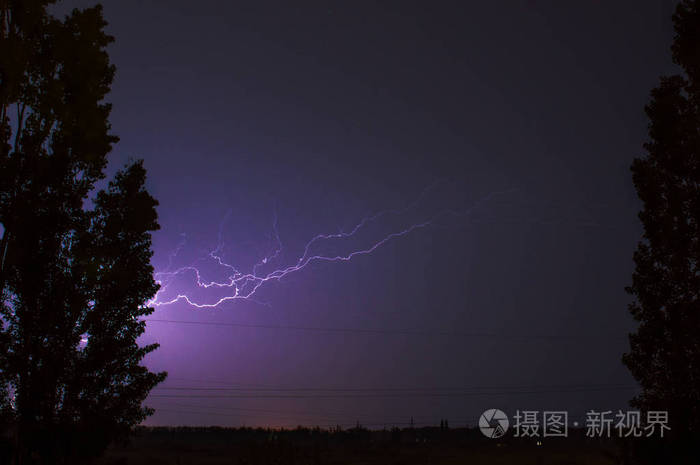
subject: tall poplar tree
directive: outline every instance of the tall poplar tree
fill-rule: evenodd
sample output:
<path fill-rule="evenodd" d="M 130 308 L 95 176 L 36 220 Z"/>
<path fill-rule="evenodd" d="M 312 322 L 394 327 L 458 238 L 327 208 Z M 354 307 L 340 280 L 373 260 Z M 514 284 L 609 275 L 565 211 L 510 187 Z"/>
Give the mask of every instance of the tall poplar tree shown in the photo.
<path fill-rule="evenodd" d="M 631 349 L 622 359 L 642 388 L 641 394 L 634 399 L 633 404 L 645 411 L 668 410 L 671 430 L 668 434 L 678 454 L 683 455 L 684 445 L 700 439 L 700 110 L 700 7 L 697 0 L 682 0 L 677 6 L 673 19 L 676 35 L 671 49 L 673 60 L 682 69 L 678 75 L 662 77 L 659 86 L 652 90 L 650 103 L 646 107 L 649 123 L 649 139 L 645 146 L 646 156 L 636 159 L 632 165 L 633 181 L 644 207 L 639 215 L 645 233 L 634 255 L 635 268 L 632 283 L 628 290 L 635 298 L 629 309 L 640 325 L 630 337 Z"/>
<path fill-rule="evenodd" d="M 94 199 L 92 209 L 84 206 L 97 181 L 104 178 L 107 156 L 118 139 L 110 133 L 109 117 L 111 106 L 103 101 L 110 88 L 115 70 L 105 49 L 114 39 L 105 33 L 101 6 L 73 11 L 61 20 L 48 13 L 52 0 L 1 0 L 0 5 L 0 222 L 3 231 L 0 246 L 0 405 L 2 421 L 14 428 L 16 440 L 15 463 L 73 463 L 97 455 L 111 442 L 153 412 L 141 404 L 151 389 L 166 377 L 164 373 L 152 373 L 140 364 L 144 356 L 158 345 L 138 346 L 137 339 L 146 328 L 139 318 L 153 311 L 145 305 L 158 289 L 151 264 L 151 232 L 157 229 L 156 201 L 145 189 L 145 169 L 140 161 L 125 167 Z"/>

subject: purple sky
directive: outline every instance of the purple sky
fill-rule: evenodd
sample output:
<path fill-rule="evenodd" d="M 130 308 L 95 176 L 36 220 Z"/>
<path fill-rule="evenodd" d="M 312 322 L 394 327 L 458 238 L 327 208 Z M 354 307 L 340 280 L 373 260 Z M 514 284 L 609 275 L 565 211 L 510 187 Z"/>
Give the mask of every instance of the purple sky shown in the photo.
<path fill-rule="evenodd" d="M 474 422 L 485 408 L 568 410 L 573 417 L 591 409 L 625 408 L 635 384 L 620 361 L 632 323 L 626 309 L 633 251 L 641 231 L 635 214 L 639 208 L 628 168 L 633 157 L 641 155 L 647 124 L 642 108 L 660 73 L 669 73 L 672 1 L 574 2 L 326 2 L 106 1 L 105 15 L 116 41 L 109 51 L 118 71 L 111 95 L 113 131 L 122 139 L 112 154 L 112 170 L 131 158 L 145 158 L 151 192 L 158 198 L 161 229 L 154 237 L 154 264 L 160 273 L 195 265 L 203 282 L 226 282 L 231 274 L 218 260 L 259 277 L 299 264 L 306 243 L 318 234 L 348 233 L 364 218 L 388 209 L 400 209 L 371 221 L 350 238 L 317 240 L 307 256 L 346 256 L 431 219 L 432 223 L 386 241 L 371 252 L 340 262 L 318 260 L 259 286 L 252 299 L 232 300 L 201 310 L 182 300 L 158 307 L 150 322 L 143 342 L 157 340 L 162 346 L 146 360 L 150 368 L 171 373 L 147 403 L 158 410 L 148 424 L 292 425 L 365 424 L 437 423 L 444 417 L 454 426 Z M 185 293 L 193 302 L 210 303 L 231 294 L 232 288 L 197 288 L 192 270 L 169 277 L 159 303 Z M 66 5 L 85 6 L 93 2 L 73 0 Z"/>

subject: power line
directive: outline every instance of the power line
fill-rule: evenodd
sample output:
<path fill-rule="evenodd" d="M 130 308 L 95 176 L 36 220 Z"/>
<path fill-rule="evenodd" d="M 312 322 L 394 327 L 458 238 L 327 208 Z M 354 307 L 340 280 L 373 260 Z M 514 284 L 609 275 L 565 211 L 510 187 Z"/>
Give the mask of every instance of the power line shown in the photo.
<path fill-rule="evenodd" d="M 317 387 L 281 387 L 277 388 L 273 387 L 242 387 L 238 386 L 224 387 L 184 387 L 180 386 L 174 387 L 157 386 L 154 390 L 184 391 L 241 391 L 245 392 L 249 391 L 262 392 L 408 392 L 453 391 L 480 391 L 490 389 L 502 390 L 515 389 L 566 389 L 609 388 L 626 388 L 633 389 L 637 387 L 628 383 L 602 383 L 600 384 L 528 385 L 473 386 L 471 387 Z"/>
<path fill-rule="evenodd" d="M 434 392 L 386 393 L 354 394 L 323 394 L 319 395 L 301 394 L 250 394 L 208 395 L 194 394 L 190 395 L 172 394 L 156 394 L 149 396 L 153 398 L 215 398 L 222 399 L 245 398 L 252 398 L 271 399 L 275 398 L 316 399 L 353 398 L 390 398 L 413 397 L 464 397 L 477 396 L 510 395 L 548 394 L 557 393 L 578 393 L 608 391 L 616 391 L 635 390 L 639 388 L 631 386 L 620 386 L 618 387 L 579 388 L 573 389 L 527 390 L 468 392 L 446 392 L 438 393 Z"/>
<path fill-rule="evenodd" d="M 185 320 L 155 319 L 150 318 L 142 320 L 148 322 L 223 327 L 233 327 L 265 329 L 336 333 L 363 334 L 403 335 L 424 336 L 445 336 L 486 338 L 526 340 L 530 339 L 553 340 L 578 340 L 583 339 L 588 340 L 589 336 L 584 334 L 572 335 L 563 335 L 529 334 L 518 335 L 512 334 L 507 335 L 489 332 L 431 331 L 355 328 L 329 327 L 316 327 L 288 325 L 247 324 L 243 323 L 213 322 Z M 610 335 L 615 338 L 626 338 L 626 336 Z"/>
<path fill-rule="evenodd" d="M 203 405 L 199 403 L 190 404 L 166 399 L 149 399 L 148 404 L 155 400 L 159 403 L 164 403 L 165 408 L 174 407 L 181 407 L 199 409 L 213 409 L 217 411 L 228 411 L 260 413 L 266 414 L 302 416 L 316 418 L 355 418 L 353 419 L 362 418 L 366 419 L 376 414 L 376 411 L 370 413 L 358 411 L 357 409 L 347 410 L 328 410 L 324 409 L 324 411 L 308 410 L 301 411 L 295 410 L 263 409 L 259 408 L 237 407 L 226 405 L 213 405 L 209 404 Z M 158 406 L 155 410 L 161 410 Z"/>
<path fill-rule="evenodd" d="M 186 413 L 196 414 L 210 416 L 208 415 L 225 416 L 235 418 L 240 418 L 245 416 L 241 413 L 227 413 L 219 411 L 215 412 L 192 410 L 176 410 L 168 408 L 156 408 L 156 411 L 161 412 Z M 310 418 L 306 418 L 303 422 L 310 422 L 316 420 L 321 420 L 330 422 L 340 420 L 341 415 L 334 416 L 314 415 L 305 415 Z M 295 416 L 283 415 L 281 416 L 275 413 L 275 418 L 278 420 L 287 420 L 294 421 L 299 419 Z M 348 416 L 342 414 L 343 420 L 347 421 Z M 193 407 L 197 409 L 202 407 Z"/>
<path fill-rule="evenodd" d="M 166 399 L 155 399 L 160 402 L 165 402 L 167 407 L 168 406 L 191 408 L 203 408 L 208 409 L 236 411 L 258 413 L 268 413 L 277 415 L 281 414 L 319 417 L 345 417 L 356 416 L 367 417 L 369 414 L 359 412 L 355 410 L 351 411 L 325 411 L 321 412 L 310 410 L 302 411 L 278 410 L 243 407 L 235 407 L 226 405 L 222 406 L 216 405 L 187 404 L 175 403 Z"/>

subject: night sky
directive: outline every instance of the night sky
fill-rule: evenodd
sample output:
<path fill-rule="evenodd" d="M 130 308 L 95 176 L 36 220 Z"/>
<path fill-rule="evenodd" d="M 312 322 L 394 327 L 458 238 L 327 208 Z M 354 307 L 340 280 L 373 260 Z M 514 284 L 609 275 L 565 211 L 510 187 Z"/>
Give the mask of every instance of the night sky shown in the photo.
<path fill-rule="evenodd" d="M 111 95 L 113 132 L 121 138 L 111 156 L 110 173 L 132 158 L 143 158 L 149 173 L 148 188 L 159 201 L 160 231 L 154 234 L 154 265 L 164 286 L 142 341 L 162 344 L 146 361 L 151 370 L 168 370 L 170 377 L 152 392 L 147 404 L 157 409 L 147 425 L 320 425 L 361 423 L 367 425 L 436 424 L 445 417 L 454 425 L 474 424 L 482 410 L 568 409 L 571 419 L 591 410 L 624 409 L 635 392 L 635 383 L 620 360 L 633 324 L 627 310 L 633 251 L 641 233 L 629 164 L 643 152 L 647 123 L 643 108 L 660 74 L 676 72 L 670 60 L 673 1 L 315 2 L 109 1 L 103 11 L 116 42 L 108 49 L 117 72 Z M 228 282 L 233 268 L 255 278 L 237 281 L 240 296 L 203 309 L 187 303 L 210 305 L 234 293 L 233 287 L 197 287 L 196 267 L 201 284 Z M 90 6 L 92 1 L 70 1 L 60 8 Z M 305 256 L 305 245 L 320 233 L 338 235 L 312 242 Z M 351 260 L 305 260 L 313 256 L 347 257 Z"/>

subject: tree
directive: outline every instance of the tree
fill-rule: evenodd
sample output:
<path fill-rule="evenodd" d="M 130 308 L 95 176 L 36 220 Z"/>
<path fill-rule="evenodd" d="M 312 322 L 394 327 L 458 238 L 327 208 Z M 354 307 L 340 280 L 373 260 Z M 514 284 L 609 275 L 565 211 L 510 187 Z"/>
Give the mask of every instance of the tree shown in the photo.
<path fill-rule="evenodd" d="M 649 120 L 649 140 L 645 145 L 647 156 L 634 160 L 632 166 L 633 180 L 644 207 L 639 215 L 645 231 L 634 255 L 635 268 L 631 286 L 626 290 L 635 297 L 629 308 L 639 325 L 635 333 L 630 335 L 631 350 L 623 356 L 623 361 L 642 387 L 642 392 L 633 401 L 633 405 L 644 410 L 668 410 L 669 414 L 671 439 L 678 447 L 700 437 L 700 275 L 700 72 L 700 6 L 697 0 L 683 0 L 678 4 L 674 15 L 675 37 L 671 50 L 674 62 L 683 69 L 681 74 L 661 78 L 660 85 L 651 91 L 651 102 L 645 107 Z"/>
<path fill-rule="evenodd" d="M 118 138 L 111 134 L 108 119 L 111 107 L 103 101 L 110 88 L 115 71 L 105 50 L 113 38 L 105 33 L 101 6 L 73 11 L 62 20 L 48 14 L 49 0 L 6 0 L 0 2 L 0 222 L 4 228 L 0 251 L 0 414 L 16 428 L 18 440 L 17 463 L 66 463 L 90 459 L 154 411 L 141 405 L 150 390 L 165 378 L 165 373 L 152 373 L 140 364 L 146 354 L 158 348 L 156 344 L 139 347 L 137 340 L 146 327 L 139 317 L 153 312 L 146 304 L 158 292 L 151 264 L 151 231 L 158 229 L 155 199 L 144 189 L 146 173 L 140 160 L 127 166 L 95 197 L 92 209 L 84 206 L 97 181 L 104 178 L 108 154 Z"/>

